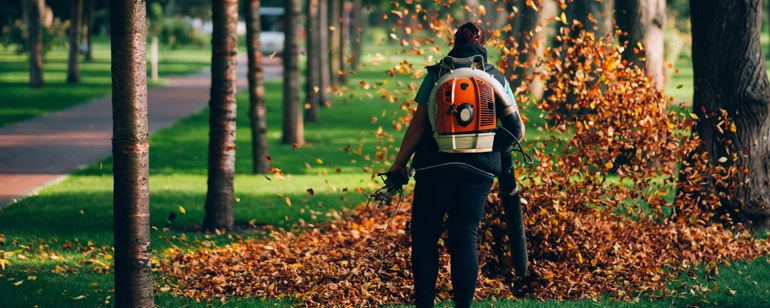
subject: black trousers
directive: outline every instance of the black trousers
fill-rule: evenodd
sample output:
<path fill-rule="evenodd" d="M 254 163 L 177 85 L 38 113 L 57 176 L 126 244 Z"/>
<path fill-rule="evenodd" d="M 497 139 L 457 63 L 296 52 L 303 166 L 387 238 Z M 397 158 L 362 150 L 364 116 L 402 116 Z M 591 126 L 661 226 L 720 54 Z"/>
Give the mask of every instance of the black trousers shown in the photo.
<path fill-rule="evenodd" d="M 478 274 L 478 258 L 477 245 L 479 224 L 483 216 L 487 198 L 494 179 L 493 175 L 460 165 L 454 165 L 418 171 L 415 178 L 416 182 L 412 213 L 412 266 L 414 277 L 414 286 L 415 306 L 420 307 L 434 307 L 439 260 L 438 249 L 438 240 L 442 232 L 443 218 L 448 213 L 449 248 L 451 259 L 451 278 L 454 291 L 455 307 L 470 307 L 474 295 Z"/>

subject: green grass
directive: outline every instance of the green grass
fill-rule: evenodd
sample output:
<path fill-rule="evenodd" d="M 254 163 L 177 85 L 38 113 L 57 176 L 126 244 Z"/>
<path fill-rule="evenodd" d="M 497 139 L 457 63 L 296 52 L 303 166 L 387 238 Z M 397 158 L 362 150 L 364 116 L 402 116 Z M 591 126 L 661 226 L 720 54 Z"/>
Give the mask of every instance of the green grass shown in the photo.
<path fill-rule="evenodd" d="M 266 85 L 270 153 L 274 166 L 283 170 L 286 178 L 281 182 L 272 175 L 251 175 L 250 138 L 247 115 L 248 99 L 245 93 L 239 93 L 235 193 L 239 201 L 235 205 L 235 223 L 244 224 L 253 221 L 287 229 L 300 218 L 309 223 L 322 222 L 327 211 L 351 209 L 366 199 L 352 188 L 361 187 L 369 190 L 370 174 L 364 167 L 380 170 L 388 168 L 375 155 L 377 148 L 388 148 L 388 161 L 392 160 L 403 133 L 394 129 L 391 122 L 404 112 L 399 110 L 400 103 L 390 103 L 376 95 L 371 99 L 362 92 L 358 83 L 362 79 L 371 85 L 387 80 L 389 84 L 378 87 L 393 91 L 398 81 L 404 83 L 420 81 L 402 76 L 392 79 L 382 72 L 385 65 L 377 67 L 368 66 L 350 79 L 352 91 L 335 98 L 334 107 L 321 109 L 321 123 L 305 123 L 306 144 L 297 149 L 280 143 L 281 111 L 281 85 L 272 81 Z M 112 160 L 108 158 L 42 191 L 0 211 L 0 234 L 5 235 L 4 255 L 12 264 L 0 272 L 0 295 L 4 307 L 89 307 L 104 306 L 108 297 L 113 297 L 113 274 L 92 273 L 96 266 L 92 260 L 109 264 L 112 244 Z M 237 234 L 205 234 L 190 229 L 203 221 L 206 186 L 206 168 L 208 133 L 208 111 L 203 111 L 151 136 L 150 172 L 151 176 L 151 221 L 154 258 L 162 258 L 166 248 L 177 246 L 198 246 L 205 240 L 218 244 L 232 242 L 236 236 L 259 238 L 261 233 L 241 231 Z M 729 268 L 722 267 L 716 281 L 720 290 L 704 295 L 706 300 L 724 305 L 761 307 L 766 305 L 762 300 L 769 298 L 770 264 L 766 257 L 752 262 L 736 262 Z M 528 300 L 481 302 L 476 307 L 550 307 L 554 306 L 585 307 L 612 305 L 629 306 L 633 304 L 604 299 L 597 303 L 591 300 L 561 302 Z M 220 306 L 220 303 L 203 303 L 159 293 L 155 302 L 161 307 L 191 307 Z M 233 299 L 224 307 L 263 307 L 286 306 L 289 302 L 248 299 Z M 683 297 L 651 302 L 640 298 L 639 306 L 652 306 L 697 304 L 701 297 L 688 294 Z M 369 63 L 377 51 L 395 64 L 404 58 L 396 55 L 397 48 L 387 46 L 366 52 L 364 63 Z M 168 231 L 163 228 L 170 212 L 180 213 L 180 207 L 185 208 Z M 66 241 L 85 247 L 93 246 L 94 250 L 63 249 Z M 393 141 L 372 134 L 381 127 L 384 133 L 393 134 Z M 75 269 L 76 273 L 53 273 L 58 266 L 64 269 Z M 526 133 L 529 140 L 539 135 L 534 128 Z M 524 110 L 530 118 L 536 118 L 535 109 Z M 157 274 L 154 281 L 161 287 L 164 283 Z M 414 94 L 399 94 L 401 102 Z M 312 197 L 305 191 L 312 187 L 316 194 Z M 409 61 L 419 63 L 419 57 L 409 57 Z M 737 291 L 735 295 L 728 294 L 727 287 Z M 360 144 L 361 154 L 352 153 Z M 42 251 L 58 258 L 43 257 Z M 687 282 L 706 284 L 702 279 Z M 292 206 L 287 206 L 286 197 L 291 200 Z M 369 120 L 377 116 L 376 124 Z"/>
<path fill-rule="evenodd" d="M 38 116 L 111 94 L 110 47 L 108 38 L 100 37 L 94 41 L 93 62 L 85 62 L 81 55 L 79 65 L 81 82 L 75 85 L 66 83 L 68 51 L 61 47 L 56 47 L 44 57 L 44 89 L 29 89 L 29 62 L 27 54 L 17 55 L 12 48 L 0 49 L 0 88 L 2 88 L 2 105 L 0 109 L 0 127 L 12 123 Z M 159 75 L 163 77 L 186 74 L 201 70 L 210 64 L 210 51 L 206 49 L 202 50 L 180 50 L 170 51 L 161 46 L 159 56 Z M 158 84 L 163 84 L 165 80 L 160 80 Z M 150 81 L 150 86 L 156 85 Z"/>

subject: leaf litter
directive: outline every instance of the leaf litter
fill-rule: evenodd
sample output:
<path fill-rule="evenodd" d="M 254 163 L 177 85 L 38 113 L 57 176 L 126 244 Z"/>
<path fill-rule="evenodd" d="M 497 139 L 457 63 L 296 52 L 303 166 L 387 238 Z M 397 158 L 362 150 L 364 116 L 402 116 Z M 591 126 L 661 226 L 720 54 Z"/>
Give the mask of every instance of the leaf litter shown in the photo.
<path fill-rule="evenodd" d="M 528 63 L 519 63 L 521 50 L 534 51 L 538 44 L 516 49 L 500 30 L 489 30 L 488 47 L 502 51 L 498 68 L 520 65 L 540 68 L 540 72 L 524 78 L 528 82 L 538 77 L 546 85 L 544 97 L 538 101 L 522 95 L 518 102 L 520 108 L 535 108 L 546 121 L 536 127 L 541 135 L 523 143 L 538 163 L 515 170 L 521 187 L 530 269 L 525 277 L 517 277 L 512 269 L 505 222 L 495 186 L 488 198 L 486 210 L 479 231 L 480 272 L 476 292 L 477 299 L 527 298 L 563 300 L 608 297 L 630 301 L 643 297 L 662 298 L 708 290 L 708 286 L 695 286 L 687 290 L 666 287 L 672 282 L 696 275 L 693 269 L 706 267 L 706 275 L 718 275 L 718 266 L 729 266 L 731 260 L 750 260 L 770 254 L 770 240 L 757 238 L 739 222 L 734 222 L 728 213 L 714 217 L 722 198 L 729 198 L 744 188 L 741 178 L 748 170 L 727 161 L 736 161 L 740 151 L 713 164 L 701 150 L 700 140 L 689 133 L 699 118 L 713 118 L 724 131 L 735 132 L 732 120 L 723 112 L 688 111 L 683 103 L 676 112 L 663 92 L 656 89 L 643 70 L 621 59 L 624 46 L 614 46 L 610 38 L 598 38 L 582 29 L 578 22 L 558 33 L 562 47 L 548 48 L 542 58 L 528 57 Z M 407 195 L 391 226 L 385 229 L 393 207 L 374 208 L 361 206 L 341 217 L 327 214 L 325 224 L 304 225 L 299 231 L 270 230 L 264 240 L 242 240 L 221 247 L 169 248 L 156 265 L 165 285 L 162 291 L 198 300 L 225 302 L 232 298 L 252 297 L 288 299 L 304 306 L 367 306 L 410 303 L 413 286 L 410 260 L 410 214 L 412 195 Z M 416 86 L 409 82 L 409 92 L 388 91 L 362 80 L 359 85 L 392 103 L 399 102 L 404 113 L 393 126 L 407 125 L 414 110 L 409 99 L 401 100 L 398 95 L 412 96 Z M 447 245 L 450 240 L 445 232 L 441 239 L 437 299 L 446 300 L 452 296 Z M 429 25 L 438 40 L 452 42 L 452 18 L 438 19 L 434 13 Z M 404 55 L 424 55 L 423 45 L 440 55 L 434 39 L 414 39 L 410 50 L 402 43 Z M 420 78 L 423 71 L 405 60 L 385 73 Z M 527 93 L 529 82 L 514 86 L 517 93 Z M 371 65 L 379 65 L 386 59 L 378 53 Z M 413 13 L 395 14 L 398 19 L 417 16 Z M 393 139 L 380 129 L 374 136 Z M 552 19 L 568 24 L 565 14 Z M 374 161 L 363 170 L 373 173 Z M 352 152 L 369 160 L 359 149 Z M 385 152 L 374 156 L 385 161 Z"/>

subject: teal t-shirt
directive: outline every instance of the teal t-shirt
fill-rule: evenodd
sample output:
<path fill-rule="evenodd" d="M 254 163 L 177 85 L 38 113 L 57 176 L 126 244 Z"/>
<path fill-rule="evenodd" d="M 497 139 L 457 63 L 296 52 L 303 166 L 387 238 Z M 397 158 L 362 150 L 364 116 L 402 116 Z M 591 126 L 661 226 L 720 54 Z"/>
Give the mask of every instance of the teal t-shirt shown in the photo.
<path fill-rule="evenodd" d="M 427 105 L 430 98 L 431 93 L 435 83 L 436 83 L 435 74 L 427 73 L 420 86 L 414 99 L 415 102 L 422 105 Z M 516 101 L 513 93 L 510 87 L 508 82 L 505 82 L 504 86 L 506 94 L 508 95 L 512 103 L 516 106 Z"/>

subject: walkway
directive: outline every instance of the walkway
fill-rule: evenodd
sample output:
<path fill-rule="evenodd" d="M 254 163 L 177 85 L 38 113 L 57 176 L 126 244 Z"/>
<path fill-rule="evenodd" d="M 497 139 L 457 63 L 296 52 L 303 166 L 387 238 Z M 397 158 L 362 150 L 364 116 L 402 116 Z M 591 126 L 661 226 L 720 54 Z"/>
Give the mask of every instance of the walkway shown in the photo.
<path fill-rule="evenodd" d="M 17 201 L 26 196 L 34 193 L 46 186 L 62 180 L 69 174 L 99 161 L 111 155 L 112 119 L 111 97 L 108 96 L 40 117 L 13 124 L 0 128 L 0 208 Z M 148 92 L 149 118 L 149 127 L 151 132 L 158 131 L 181 119 L 201 111 L 209 103 L 210 71 L 207 69 L 199 73 L 184 76 L 167 78 L 169 82 L 168 86 L 151 88 Z M 266 58 L 265 79 L 278 79 L 281 75 L 282 69 L 279 58 L 271 59 Z M 238 89 L 243 90 L 248 87 L 246 59 L 240 57 L 238 69 Z"/>

